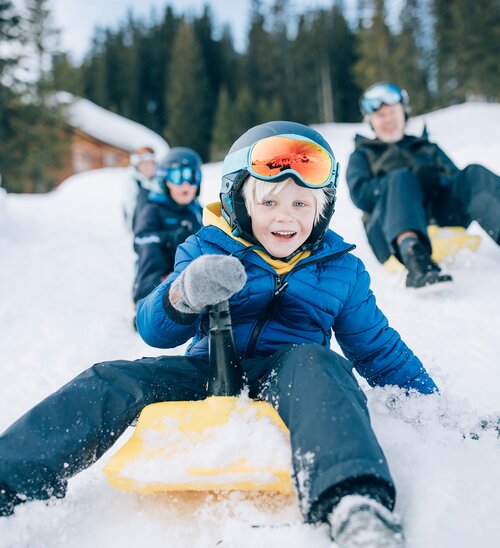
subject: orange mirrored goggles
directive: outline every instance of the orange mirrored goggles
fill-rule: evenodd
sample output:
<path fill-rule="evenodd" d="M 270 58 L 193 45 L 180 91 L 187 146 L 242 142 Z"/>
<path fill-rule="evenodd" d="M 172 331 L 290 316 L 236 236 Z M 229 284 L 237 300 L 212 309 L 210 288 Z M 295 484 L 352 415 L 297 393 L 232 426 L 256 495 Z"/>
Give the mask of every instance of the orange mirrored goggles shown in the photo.
<path fill-rule="evenodd" d="M 258 179 L 272 181 L 277 179 L 282 180 L 287 175 L 292 176 L 298 184 L 310 188 L 321 188 L 335 185 L 338 175 L 338 164 L 332 154 L 323 147 L 315 142 L 304 137 L 296 135 L 276 135 L 261 140 L 226 157 L 224 164 L 224 175 L 243 169 L 247 170 L 250 174 Z"/>

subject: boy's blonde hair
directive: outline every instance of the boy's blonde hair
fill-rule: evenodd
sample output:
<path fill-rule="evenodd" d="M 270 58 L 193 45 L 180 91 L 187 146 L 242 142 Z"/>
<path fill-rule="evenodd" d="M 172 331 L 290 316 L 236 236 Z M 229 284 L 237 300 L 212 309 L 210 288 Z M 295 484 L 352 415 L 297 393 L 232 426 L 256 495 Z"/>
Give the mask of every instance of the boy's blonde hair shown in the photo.
<path fill-rule="evenodd" d="M 267 194 L 277 194 L 283 190 L 288 184 L 296 184 L 291 177 L 279 182 L 265 181 L 257 179 L 250 175 L 243 186 L 243 196 L 245 201 L 245 205 L 249 216 L 251 217 L 257 203 L 261 203 L 263 198 Z M 329 194 L 329 190 L 324 187 L 319 189 L 309 189 L 316 205 L 314 224 L 318 222 L 324 214 L 325 208 L 328 202 Z"/>

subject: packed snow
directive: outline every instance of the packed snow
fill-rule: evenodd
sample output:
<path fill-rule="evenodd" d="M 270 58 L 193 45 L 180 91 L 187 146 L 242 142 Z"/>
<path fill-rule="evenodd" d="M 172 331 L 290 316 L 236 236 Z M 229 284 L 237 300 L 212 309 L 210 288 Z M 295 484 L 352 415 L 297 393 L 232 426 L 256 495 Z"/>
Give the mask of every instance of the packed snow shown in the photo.
<path fill-rule="evenodd" d="M 371 389 L 361 380 L 367 392 L 373 425 L 387 456 L 398 489 L 397 510 L 403 517 L 409 548 L 495 548 L 500 537 L 500 440 L 493 424 L 500 415 L 500 337 L 500 293 L 499 288 L 500 250 L 475 222 L 468 231 L 483 237 L 478 252 L 462 252 L 446 267 L 456 280 L 438 293 L 421 293 L 404 289 L 404 271 L 391 274 L 375 260 L 367 244 L 359 213 L 349 199 L 345 179 L 341 176 L 337 207 L 331 227 L 357 246 L 355 253 L 364 261 L 372 277 L 372 286 L 382 309 L 426 366 L 441 389 L 441 396 L 405 397 L 396 389 Z M 45 396 L 97 361 L 184 352 L 184 347 L 166 352 L 148 347 L 133 330 L 131 290 L 135 264 L 130 237 L 122 218 L 121 193 L 126 169 L 106 169 L 73 176 L 48 195 L 7 195 L 0 211 L 0 312 L 2 396 L 0 400 L 0 431 Z M 0 547 L 59 548 L 119 547 L 239 547 L 331 547 L 326 526 L 303 525 L 296 501 L 280 497 L 248 495 L 136 495 L 117 492 L 106 481 L 102 469 L 116 446 L 91 468 L 71 479 L 66 499 L 52 503 L 34 502 L 19 507 L 11 518 L 0 518 Z M 420 133 L 425 122 L 430 135 L 460 167 L 476 161 L 500 173 L 500 104 L 464 104 L 428 114 L 410 121 L 408 133 Z M 371 133 L 363 124 L 334 124 L 319 127 L 331 144 L 345 172 L 355 132 Z M 220 163 L 203 166 L 202 203 L 217 200 Z M 116 444 L 122 445 L 131 430 Z"/>

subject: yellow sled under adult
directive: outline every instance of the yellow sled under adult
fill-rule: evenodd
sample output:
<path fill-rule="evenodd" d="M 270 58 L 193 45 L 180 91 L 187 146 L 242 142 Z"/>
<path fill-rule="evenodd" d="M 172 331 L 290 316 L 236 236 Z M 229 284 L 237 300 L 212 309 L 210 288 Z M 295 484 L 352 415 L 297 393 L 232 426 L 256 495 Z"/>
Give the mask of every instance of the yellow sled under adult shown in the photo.
<path fill-rule="evenodd" d="M 467 250 L 474 252 L 479 248 L 481 241 L 481 236 L 468 234 L 463 227 L 456 226 L 446 227 L 440 227 L 436 225 L 430 225 L 428 228 L 428 234 L 431 241 L 433 251 L 432 256 L 433 260 L 438 264 L 454 258 L 461 250 Z M 400 270 L 404 266 L 392 255 L 383 265 L 388 271 L 393 272 Z"/>

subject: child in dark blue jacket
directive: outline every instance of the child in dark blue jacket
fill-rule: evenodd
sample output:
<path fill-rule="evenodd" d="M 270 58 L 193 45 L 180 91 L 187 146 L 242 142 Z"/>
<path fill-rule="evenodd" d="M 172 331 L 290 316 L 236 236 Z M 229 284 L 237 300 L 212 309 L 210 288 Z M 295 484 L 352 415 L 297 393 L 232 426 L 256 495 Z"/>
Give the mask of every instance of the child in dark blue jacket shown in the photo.
<path fill-rule="evenodd" d="M 134 227 L 134 249 L 137 255 L 136 275 L 133 288 L 133 301 L 136 303 L 150 293 L 169 273 L 173 271 L 177 246 L 184 242 L 188 236 L 198 231 L 201 226 L 202 209 L 197 198 L 200 192 L 201 178 L 201 158 L 194 150 L 184 147 L 171 148 L 165 160 L 157 171 L 157 178 L 162 192 L 149 192 L 146 204 L 136 212 Z"/>
<path fill-rule="evenodd" d="M 313 129 L 291 122 L 270 122 L 249 130 L 233 145 L 224 162 L 220 202 L 205 209 L 204 227 L 178 248 L 174 272 L 139 303 L 137 322 L 140 335 L 153 347 L 173 348 L 193 338 L 185 356 L 148 357 L 134 362 L 118 361 L 95 365 L 22 417 L 0 438 L 0 485 L 4 486 L 3 513 L 8 514 L 20 501 L 64 495 L 67 479 L 101 456 L 147 404 L 160 401 L 197 400 L 207 396 L 208 362 L 208 322 L 206 306 L 229 299 L 235 340 L 252 397 L 267 400 L 275 407 L 290 431 L 294 478 L 305 521 L 327 521 L 337 545 L 346 547 L 365 540 L 372 547 L 402 547 L 403 538 L 400 520 L 391 512 L 395 502 L 395 489 L 385 457 L 372 430 L 365 397 L 354 376 L 353 367 L 372 385 L 394 385 L 428 394 L 438 390 L 421 363 L 389 325 L 369 287 L 369 277 L 361 261 L 350 253 L 354 247 L 327 228 L 334 210 L 338 166 L 328 143 Z M 329 349 L 333 330 L 346 358 Z M 24 456 L 14 449 L 23 437 Z"/>

